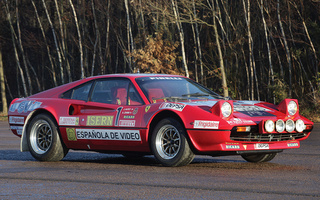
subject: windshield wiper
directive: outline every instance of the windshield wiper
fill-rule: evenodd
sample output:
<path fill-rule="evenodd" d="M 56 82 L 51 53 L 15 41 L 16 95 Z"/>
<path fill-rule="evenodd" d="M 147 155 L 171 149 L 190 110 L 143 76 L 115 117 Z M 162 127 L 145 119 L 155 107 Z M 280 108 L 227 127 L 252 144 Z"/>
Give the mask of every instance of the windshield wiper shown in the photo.
<path fill-rule="evenodd" d="M 168 100 L 173 102 L 177 102 L 182 100 L 183 101 L 189 100 L 186 98 L 175 96 L 171 96 L 169 97 L 165 97 L 157 98 L 153 98 L 153 100 L 163 100 L 167 101 Z"/>
<path fill-rule="evenodd" d="M 180 96 L 194 97 L 198 97 L 209 96 L 209 94 L 207 94 L 196 92 L 197 93 L 184 94 Z"/>

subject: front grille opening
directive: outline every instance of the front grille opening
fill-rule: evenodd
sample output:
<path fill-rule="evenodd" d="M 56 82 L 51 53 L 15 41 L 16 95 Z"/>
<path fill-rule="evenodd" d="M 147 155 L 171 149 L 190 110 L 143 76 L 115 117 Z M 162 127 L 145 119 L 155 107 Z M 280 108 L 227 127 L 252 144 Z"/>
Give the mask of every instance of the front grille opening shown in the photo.
<path fill-rule="evenodd" d="M 258 142 L 271 142 L 282 141 L 295 140 L 303 138 L 307 136 L 307 132 L 299 133 L 279 133 L 265 134 L 259 133 L 259 131 L 258 126 L 252 126 L 250 132 L 237 132 L 237 131 L 236 127 L 233 128 L 231 132 L 230 139 L 234 141 L 239 141 Z"/>

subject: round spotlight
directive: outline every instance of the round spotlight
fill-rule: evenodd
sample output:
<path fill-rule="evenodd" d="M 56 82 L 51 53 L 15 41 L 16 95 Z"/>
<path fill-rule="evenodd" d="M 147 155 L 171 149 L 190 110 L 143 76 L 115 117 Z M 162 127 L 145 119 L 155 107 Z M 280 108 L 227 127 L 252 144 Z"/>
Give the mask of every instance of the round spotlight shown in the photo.
<path fill-rule="evenodd" d="M 284 121 L 280 119 L 281 120 L 277 120 L 276 123 L 276 131 L 280 133 L 284 131 L 286 127 Z"/>
<path fill-rule="evenodd" d="M 299 132 L 303 132 L 305 129 L 305 125 L 303 121 L 304 120 L 298 119 L 296 122 L 296 131 Z"/>
<path fill-rule="evenodd" d="M 286 121 L 286 131 L 289 132 L 293 132 L 295 128 L 295 124 L 293 120 L 290 119 Z"/>
<path fill-rule="evenodd" d="M 232 111 L 232 107 L 230 103 L 226 102 L 224 102 L 221 107 L 221 111 L 223 116 L 227 118 L 228 117 L 231 115 Z"/>
<path fill-rule="evenodd" d="M 264 125 L 265 126 L 265 130 L 269 133 L 273 132 L 275 127 L 275 125 L 273 121 L 271 120 L 267 120 Z"/>
<path fill-rule="evenodd" d="M 289 115 L 291 115 L 291 116 L 296 114 L 298 109 L 297 103 L 294 101 L 290 101 L 287 107 Z"/>

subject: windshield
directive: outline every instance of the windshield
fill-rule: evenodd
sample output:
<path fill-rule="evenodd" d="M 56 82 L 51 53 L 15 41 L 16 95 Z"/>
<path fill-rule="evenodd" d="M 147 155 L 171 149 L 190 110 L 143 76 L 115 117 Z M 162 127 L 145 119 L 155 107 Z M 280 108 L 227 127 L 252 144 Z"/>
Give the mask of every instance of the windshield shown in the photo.
<path fill-rule="evenodd" d="M 141 89 L 152 104 L 153 103 L 164 101 L 175 101 L 173 102 L 182 101 L 202 100 L 217 99 L 222 99 L 223 97 L 215 93 L 201 85 L 189 79 L 181 77 L 144 77 L 140 78 L 137 78 L 136 81 Z"/>

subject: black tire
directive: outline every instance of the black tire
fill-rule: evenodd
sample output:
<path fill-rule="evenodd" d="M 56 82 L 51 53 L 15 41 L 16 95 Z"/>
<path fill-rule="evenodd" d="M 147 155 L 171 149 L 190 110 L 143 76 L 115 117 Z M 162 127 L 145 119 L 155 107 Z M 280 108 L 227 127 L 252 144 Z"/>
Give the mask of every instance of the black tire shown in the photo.
<path fill-rule="evenodd" d="M 243 159 L 244 159 L 249 162 L 251 162 L 258 163 L 271 161 L 277 154 L 278 153 L 267 153 L 265 154 L 247 154 L 241 155 Z"/>
<path fill-rule="evenodd" d="M 45 114 L 39 114 L 34 117 L 30 123 L 27 130 L 27 141 L 30 152 L 34 158 L 40 161 L 58 161 L 64 158 L 68 152 L 68 150 L 61 141 L 57 126 L 55 121 L 49 115 Z"/>
<path fill-rule="evenodd" d="M 172 167 L 188 165 L 190 163 L 191 163 L 194 157 L 194 154 L 190 148 L 187 140 L 185 128 L 175 119 L 171 118 L 165 118 L 158 123 L 155 128 L 151 136 L 151 148 L 152 152 L 157 160 L 163 165 Z"/>

